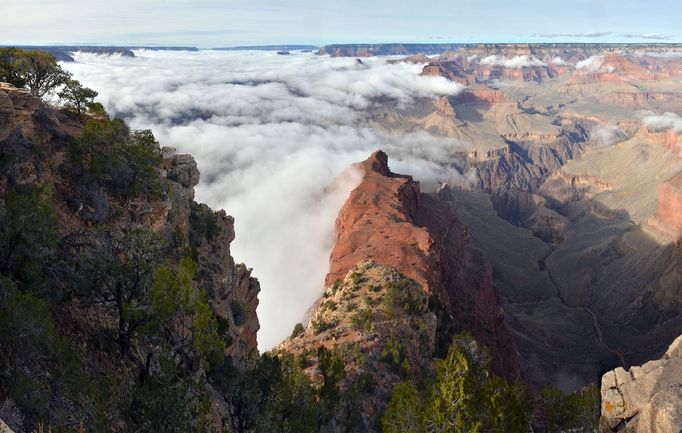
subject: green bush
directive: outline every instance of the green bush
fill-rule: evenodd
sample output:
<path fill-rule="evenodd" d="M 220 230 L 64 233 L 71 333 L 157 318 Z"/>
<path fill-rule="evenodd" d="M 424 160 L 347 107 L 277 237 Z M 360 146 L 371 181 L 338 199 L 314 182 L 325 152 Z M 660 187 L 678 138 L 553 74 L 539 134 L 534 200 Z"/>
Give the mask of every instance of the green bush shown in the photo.
<path fill-rule="evenodd" d="M 558 389 L 548 385 L 543 388 L 539 398 L 539 405 L 545 421 L 548 433 L 558 433 L 566 431 L 573 431 L 579 433 L 585 433 L 597 431 L 599 423 L 601 399 L 599 390 L 596 385 L 592 384 L 579 391 L 568 395 Z"/>
<path fill-rule="evenodd" d="M 332 328 L 337 325 L 335 321 L 327 321 L 324 319 L 320 317 L 317 318 L 312 320 L 311 322 L 314 332 L 317 334 L 321 333 Z"/>
<path fill-rule="evenodd" d="M 409 383 L 399 385 L 395 388 L 382 419 L 382 429 L 383 433 L 408 432 L 422 433 L 477 432 L 521 433 L 529 430 L 529 409 L 523 388 L 519 385 L 510 385 L 490 372 L 490 367 L 478 351 L 477 345 L 472 343 L 467 337 L 461 337 L 449 348 L 446 358 L 437 360 L 437 373 L 435 379 L 427 384 L 423 392 L 424 399 L 420 399 L 417 390 Z"/>
<path fill-rule="evenodd" d="M 373 317 L 372 311 L 368 308 L 364 308 L 355 312 L 351 317 L 351 323 L 354 328 L 359 330 L 370 331 Z"/>
<path fill-rule="evenodd" d="M 162 184 L 159 170 L 162 162 L 160 148 L 150 130 L 135 131 L 131 132 L 125 123 L 120 119 L 97 118 L 87 122 L 80 138 L 72 141 L 68 147 L 67 154 L 75 175 L 81 178 L 86 183 L 93 181 L 103 186 L 116 196 L 123 199 L 139 197 L 143 195 L 156 196 L 162 192 Z"/>
<path fill-rule="evenodd" d="M 294 327 L 290 337 L 292 339 L 296 338 L 301 335 L 305 332 L 305 329 L 302 323 L 298 322 Z"/>
<path fill-rule="evenodd" d="M 59 236 L 57 229 L 58 219 L 50 203 L 52 188 L 45 186 L 24 191 L 10 191 L 6 196 L 4 202 L 0 202 L 0 261 L 0 273 L 11 277 L 22 290 L 30 290 L 36 293 L 41 292 L 46 292 L 53 282 L 53 267 Z"/>

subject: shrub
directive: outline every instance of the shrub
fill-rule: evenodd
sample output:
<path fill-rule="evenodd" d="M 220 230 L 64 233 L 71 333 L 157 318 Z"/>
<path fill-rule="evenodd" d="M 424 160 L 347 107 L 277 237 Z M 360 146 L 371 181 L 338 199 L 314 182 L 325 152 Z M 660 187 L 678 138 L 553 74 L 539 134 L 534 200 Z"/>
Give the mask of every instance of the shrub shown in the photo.
<path fill-rule="evenodd" d="M 290 337 L 292 339 L 296 338 L 301 335 L 305 332 L 305 329 L 302 323 L 298 322 L 294 327 L 292 333 Z"/>
<path fill-rule="evenodd" d="M 529 409 L 526 401 L 524 389 L 519 385 L 510 385 L 490 372 L 489 363 L 480 360 L 487 358 L 477 353 L 479 347 L 467 337 L 461 337 L 449 348 L 446 358 L 437 360 L 437 373 L 435 379 L 427 384 L 424 394 L 425 398 L 421 400 L 417 391 L 411 384 L 407 383 L 396 386 L 382 418 L 382 429 L 383 433 L 406 432 L 441 432 L 486 431 L 504 433 L 520 433 L 528 431 Z"/>
<path fill-rule="evenodd" d="M 539 405 L 549 433 L 557 433 L 565 431 L 574 431 L 578 433 L 584 433 L 597 431 L 599 421 L 601 400 L 599 391 L 596 385 L 592 384 L 576 392 L 568 395 L 558 389 L 548 385 L 543 388 L 539 398 Z"/>
<path fill-rule="evenodd" d="M 365 308 L 359 310 L 351 316 L 351 324 L 355 329 L 359 330 L 370 331 L 371 327 L 373 316 L 372 310 Z"/>
<path fill-rule="evenodd" d="M 314 332 L 317 334 L 321 333 L 332 328 L 337 325 L 335 321 L 327 321 L 320 317 L 317 318 L 312 320 L 311 322 Z"/>
<path fill-rule="evenodd" d="M 356 286 L 362 282 L 362 276 L 361 274 L 357 272 L 353 272 L 351 275 L 351 279 L 352 283 Z"/>
<path fill-rule="evenodd" d="M 335 302 L 332 300 L 328 300 L 321 304 L 321 309 L 324 309 L 332 311 L 336 310 L 337 306 L 336 302 Z"/>
<path fill-rule="evenodd" d="M 11 276 L 22 290 L 30 290 L 37 293 L 47 290 L 48 286 L 52 284 L 51 267 L 54 263 L 55 251 L 60 236 L 56 229 L 58 221 L 56 215 L 49 202 L 52 195 L 52 190 L 48 185 L 22 192 L 10 191 L 5 198 L 4 203 L 0 203 L 0 261 L 0 274 Z"/>

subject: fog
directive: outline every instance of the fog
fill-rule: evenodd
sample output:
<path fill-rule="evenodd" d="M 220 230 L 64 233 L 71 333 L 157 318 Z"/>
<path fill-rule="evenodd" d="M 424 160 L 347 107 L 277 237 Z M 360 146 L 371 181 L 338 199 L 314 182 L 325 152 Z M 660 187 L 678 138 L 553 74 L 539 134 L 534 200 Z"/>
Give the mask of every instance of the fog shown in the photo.
<path fill-rule="evenodd" d="M 499 55 L 492 55 L 484 58 L 480 61 L 481 65 L 496 66 L 500 66 L 508 68 L 521 69 L 521 68 L 537 66 L 547 66 L 547 64 L 534 57 L 530 57 L 527 55 L 516 56 L 509 58 Z"/>
<path fill-rule="evenodd" d="M 100 100 L 111 114 L 126 118 L 133 128 L 151 128 L 161 144 L 195 156 L 202 176 L 195 198 L 215 208 L 222 208 L 235 217 L 236 237 L 231 249 L 236 261 L 246 263 L 261 282 L 259 313 L 261 328 L 258 336 L 260 350 L 268 350 L 290 334 L 294 324 L 304 319 L 305 312 L 320 295 L 332 246 L 334 222 L 339 209 L 360 178 L 360 173 L 346 169 L 379 148 L 388 152 L 393 171 L 408 173 L 425 182 L 438 182 L 458 176 L 446 165 L 451 151 L 458 143 L 422 132 L 395 137 L 367 126 L 361 113 L 378 99 L 399 105 L 409 104 L 416 98 L 455 95 L 463 87 L 440 77 L 419 77 L 422 65 L 386 64 L 384 59 L 336 59 L 305 53 L 283 56 L 266 52 L 171 52 L 139 50 L 134 58 L 76 53 L 76 63 L 62 64 L 80 81 L 98 91 Z"/>
<path fill-rule="evenodd" d="M 665 130 L 672 129 L 677 133 L 682 133 L 682 117 L 675 113 L 667 112 L 659 115 L 649 111 L 640 111 L 639 114 L 642 117 L 644 124 L 653 129 Z"/>
<path fill-rule="evenodd" d="M 576 69 L 584 69 L 591 72 L 596 72 L 600 70 L 603 64 L 605 59 L 603 55 L 595 55 L 583 60 L 576 63 Z"/>

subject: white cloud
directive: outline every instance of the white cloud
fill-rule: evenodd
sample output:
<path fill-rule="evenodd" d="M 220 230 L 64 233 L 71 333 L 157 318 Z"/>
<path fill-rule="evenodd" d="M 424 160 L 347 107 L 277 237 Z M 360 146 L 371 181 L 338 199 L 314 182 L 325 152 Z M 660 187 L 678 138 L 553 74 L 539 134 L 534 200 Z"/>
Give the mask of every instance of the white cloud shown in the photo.
<path fill-rule="evenodd" d="M 606 147 L 610 146 L 614 144 L 618 141 L 623 138 L 623 134 L 617 125 L 609 124 L 599 125 L 592 129 L 591 134 L 590 133 L 591 138 L 598 147 Z"/>
<path fill-rule="evenodd" d="M 569 65 L 569 63 L 565 61 L 562 57 L 558 56 L 555 57 L 551 59 L 551 63 L 558 66 L 565 66 Z"/>
<path fill-rule="evenodd" d="M 499 55 L 492 55 L 482 59 L 480 62 L 482 65 L 495 66 L 502 66 L 508 68 L 521 69 L 519 68 L 538 66 L 547 66 L 547 64 L 534 57 L 530 57 L 527 55 L 516 56 L 509 58 Z"/>
<path fill-rule="evenodd" d="M 547 66 L 546 63 L 534 57 L 530 57 L 526 55 L 520 56 L 515 56 L 510 58 L 497 55 L 493 55 L 481 59 L 481 64 L 491 66 L 502 66 L 506 68 L 512 68 L 516 69 L 525 68 L 532 66 Z"/>
<path fill-rule="evenodd" d="M 609 36 L 613 33 L 609 31 L 601 31 L 597 32 L 572 33 L 542 33 L 538 35 L 533 35 L 538 36 L 544 38 L 557 38 L 561 37 L 566 38 L 597 38 Z"/>
<path fill-rule="evenodd" d="M 643 120 L 644 124 L 650 128 L 657 130 L 667 130 L 672 129 L 678 133 L 682 133 L 682 117 L 675 113 L 671 112 L 666 112 L 660 115 L 654 113 L 649 111 L 641 111 L 640 114 Z"/>
<path fill-rule="evenodd" d="M 623 37 L 631 39 L 638 39 L 661 40 L 666 40 L 670 39 L 670 36 L 658 33 L 653 32 L 651 33 L 639 33 L 635 34 L 631 33 L 622 35 Z"/>
<path fill-rule="evenodd" d="M 134 128 L 151 128 L 161 143 L 195 155 L 201 172 L 201 182 L 196 191 L 197 199 L 235 216 L 236 238 L 231 248 L 236 261 L 244 261 L 261 281 L 259 342 L 261 349 L 268 349 L 286 337 L 321 292 L 333 238 L 333 227 L 337 212 L 358 180 L 357 173 L 349 172 L 334 188 L 327 188 L 342 171 L 381 147 L 390 155 L 392 170 L 411 174 L 426 183 L 450 180 L 459 176 L 449 165 L 451 152 L 462 143 L 420 132 L 393 136 L 366 126 L 364 109 L 378 102 L 407 105 L 416 98 L 455 95 L 463 87 L 440 77 L 420 77 L 421 66 L 404 63 L 389 65 L 382 59 L 368 59 L 360 66 L 352 59 L 337 59 L 309 54 L 285 56 L 261 52 L 157 52 L 141 50 L 135 58 L 76 54 L 78 63 L 63 64 L 86 85 L 100 91 L 99 100 L 114 114 L 124 115 Z"/>
<path fill-rule="evenodd" d="M 604 55 L 595 55 L 583 60 L 576 63 L 576 69 L 584 69 L 591 72 L 596 72 L 600 69 L 604 62 Z"/>

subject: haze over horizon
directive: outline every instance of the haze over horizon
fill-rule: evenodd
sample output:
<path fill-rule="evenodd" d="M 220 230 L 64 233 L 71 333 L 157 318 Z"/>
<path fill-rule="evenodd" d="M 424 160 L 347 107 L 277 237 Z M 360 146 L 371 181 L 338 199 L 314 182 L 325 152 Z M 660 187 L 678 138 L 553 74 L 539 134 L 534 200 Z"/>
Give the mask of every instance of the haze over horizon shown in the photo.
<path fill-rule="evenodd" d="M 185 45 L 205 48 L 244 45 L 286 44 L 375 43 L 398 42 L 432 43 L 515 42 L 601 42 L 605 43 L 630 42 L 682 42 L 676 21 L 682 12 L 682 5 L 672 0 L 658 0 L 650 2 L 605 0 L 598 4 L 585 0 L 550 6 L 538 0 L 523 0 L 512 3 L 499 0 L 489 1 L 484 5 L 472 0 L 443 1 L 433 0 L 426 8 L 414 2 L 377 0 L 362 2 L 351 0 L 338 1 L 331 7 L 308 0 L 301 0 L 285 6 L 273 1 L 260 1 L 258 5 L 242 0 L 223 1 L 153 0 L 139 1 L 121 0 L 115 9 L 103 1 L 67 0 L 0 0 L 0 10 L 5 19 L 0 31 L 0 45 L 59 45 L 80 44 L 103 45 Z"/>

